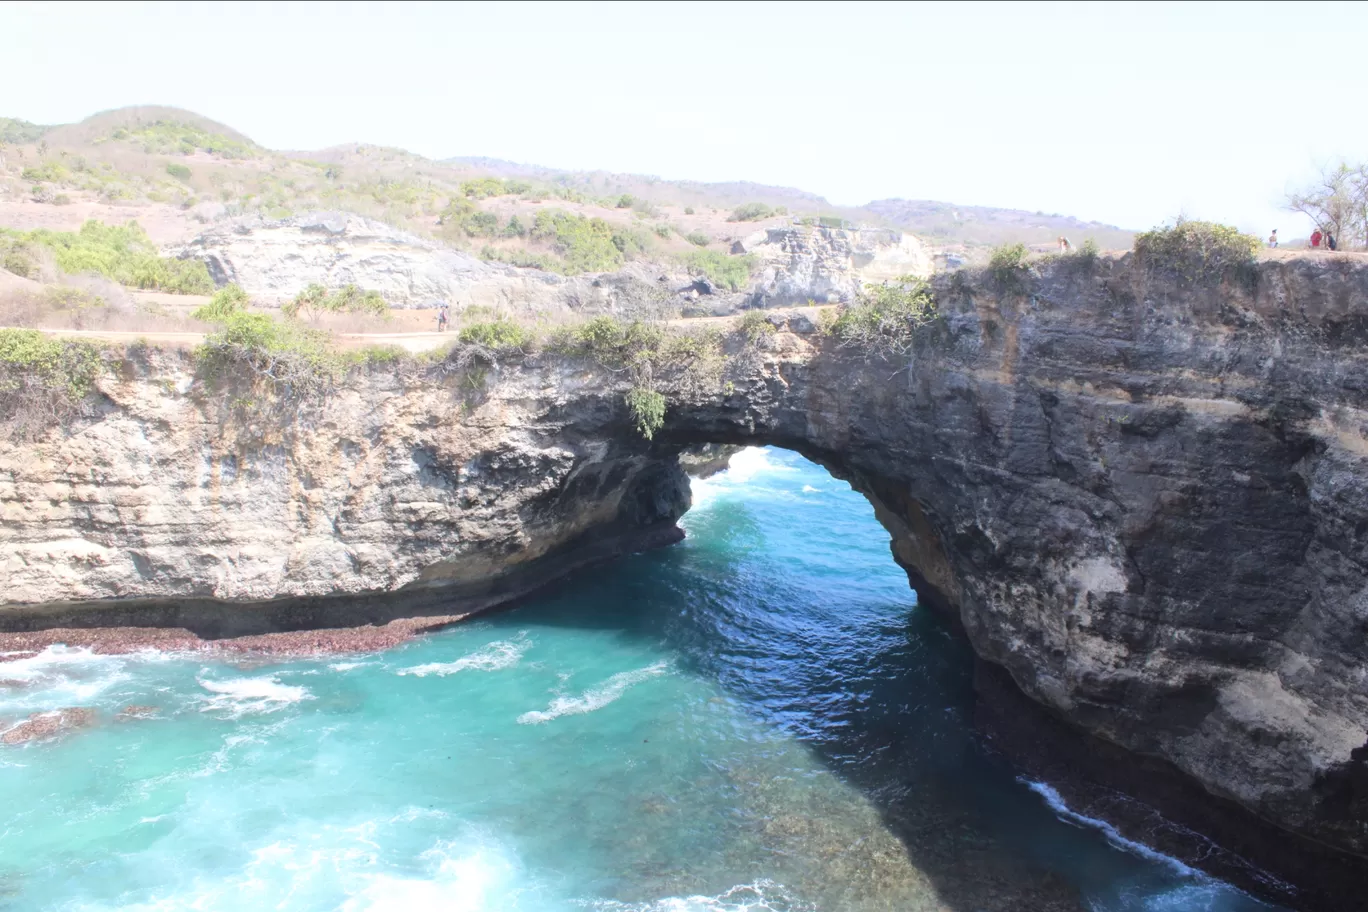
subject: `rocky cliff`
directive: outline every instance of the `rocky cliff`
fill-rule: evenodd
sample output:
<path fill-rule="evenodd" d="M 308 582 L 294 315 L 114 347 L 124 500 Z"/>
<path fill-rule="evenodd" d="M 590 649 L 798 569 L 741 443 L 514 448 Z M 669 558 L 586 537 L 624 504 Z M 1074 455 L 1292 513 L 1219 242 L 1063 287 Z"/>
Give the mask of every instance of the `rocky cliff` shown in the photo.
<path fill-rule="evenodd" d="M 566 278 L 545 272 L 490 263 L 361 216 L 343 212 L 319 212 L 276 221 L 248 219 L 225 224 L 170 252 L 175 255 L 203 260 L 217 284 L 236 283 L 261 302 L 278 303 L 290 300 L 312 282 L 334 288 L 350 283 L 381 292 L 393 307 L 431 307 L 440 301 L 490 306 L 514 301 L 529 309 L 562 301 Z"/>
<path fill-rule="evenodd" d="M 853 301 L 865 284 L 875 284 L 908 275 L 926 278 L 934 271 L 930 257 L 916 237 L 884 229 L 837 228 L 796 225 L 769 229 L 738 242 L 740 250 L 756 258 L 758 267 L 750 297 L 752 306 L 767 307 Z"/>
<path fill-rule="evenodd" d="M 1368 265 L 1348 256 L 1275 259 L 1203 284 L 1159 271 L 1125 259 L 1066 258 L 1012 276 L 946 277 L 937 283 L 940 318 L 920 330 L 911 356 L 888 362 L 836 344 L 799 315 L 756 342 L 733 336 L 725 381 L 710 389 L 671 387 L 664 426 L 649 443 L 634 430 L 620 375 L 548 353 L 494 365 L 478 384 L 398 365 L 355 375 L 334 395 L 281 422 L 234 418 L 230 397 L 208 394 L 177 356 L 147 354 L 102 382 L 102 411 L 33 445 L 0 444 L 0 552 L 9 627 L 119 622 L 200 624 L 219 633 L 376 619 L 395 601 L 323 599 L 325 595 L 440 594 L 444 605 L 488 606 L 593 559 L 671 539 L 689 497 L 677 453 L 701 443 L 785 445 L 821 462 L 868 496 L 922 599 L 956 617 L 981 658 L 1056 719 L 1199 784 L 1206 795 L 1297 838 L 1276 847 L 1275 857 L 1300 846 L 1361 865 L 1368 854 Z"/>
<path fill-rule="evenodd" d="M 488 262 L 372 220 L 345 212 L 318 212 L 273 222 L 255 218 L 226 223 L 169 252 L 173 255 L 203 260 L 217 284 L 236 283 L 261 303 L 279 304 L 291 299 L 311 283 L 334 287 L 350 284 L 381 292 L 393 308 L 426 308 L 446 300 L 458 309 L 473 305 L 523 312 L 585 311 L 630 312 L 648 298 L 658 303 L 688 304 L 699 300 L 699 289 L 678 264 L 636 262 L 613 274 L 568 276 Z M 748 286 L 733 293 L 699 282 L 708 312 L 731 313 L 742 307 L 852 301 L 863 286 L 904 275 L 930 276 L 932 261 L 915 238 L 894 231 L 794 226 L 759 232 L 736 246 L 754 257 L 756 274 Z"/>

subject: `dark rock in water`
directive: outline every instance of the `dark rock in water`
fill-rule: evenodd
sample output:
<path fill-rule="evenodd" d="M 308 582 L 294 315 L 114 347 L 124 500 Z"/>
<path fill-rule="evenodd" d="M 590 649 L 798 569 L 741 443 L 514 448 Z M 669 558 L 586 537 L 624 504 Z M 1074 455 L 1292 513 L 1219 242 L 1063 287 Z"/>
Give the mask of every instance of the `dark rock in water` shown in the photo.
<path fill-rule="evenodd" d="M 52 738 L 79 728 L 87 727 L 97 722 L 95 709 L 79 707 L 72 707 L 32 714 L 24 721 L 0 734 L 0 743 L 11 745 L 19 744 L 34 740 Z"/>
<path fill-rule="evenodd" d="M 125 706 L 115 718 L 120 721 L 126 721 L 134 719 L 147 718 L 153 717 L 159 714 L 160 709 L 154 705 L 131 705 Z"/>
<path fill-rule="evenodd" d="M 734 445 L 711 444 L 703 444 L 683 450 L 679 455 L 679 463 L 691 478 L 705 479 L 726 470 L 732 457 L 745 447 Z"/>

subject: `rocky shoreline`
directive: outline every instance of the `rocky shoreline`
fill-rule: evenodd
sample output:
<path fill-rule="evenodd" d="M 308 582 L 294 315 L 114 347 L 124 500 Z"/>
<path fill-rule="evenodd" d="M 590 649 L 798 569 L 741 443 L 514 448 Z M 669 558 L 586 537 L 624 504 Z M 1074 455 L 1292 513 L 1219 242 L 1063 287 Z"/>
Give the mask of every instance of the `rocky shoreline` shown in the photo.
<path fill-rule="evenodd" d="M 451 614 L 396 619 L 381 625 L 310 629 L 222 638 L 202 637 L 185 628 L 133 627 L 53 628 L 23 632 L 0 632 L 0 686 L 3 682 L 3 663 L 31 657 L 54 645 L 89 649 L 96 654 L 117 655 L 149 650 L 222 654 L 248 654 L 282 658 L 380 651 L 392 648 L 423 634 L 437 631 L 466 619 L 469 614 Z"/>

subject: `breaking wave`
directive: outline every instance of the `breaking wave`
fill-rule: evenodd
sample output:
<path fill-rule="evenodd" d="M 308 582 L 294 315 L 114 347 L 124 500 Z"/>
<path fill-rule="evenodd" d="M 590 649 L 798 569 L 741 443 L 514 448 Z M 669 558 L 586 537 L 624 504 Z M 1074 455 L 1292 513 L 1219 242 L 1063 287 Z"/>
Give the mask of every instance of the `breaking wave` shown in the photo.
<path fill-rule="evenodd" d="M 430 675 L 444 676 L 468 670 L 491 671 L 506 669 L 516 665 L 532 644 L 525 636 L 521 635 L 513 640 L 492 642 L 481 648 L 454 661 L 445 663 L 429 663 L 398 670 L 398 674 L 422 677 Z"/>
<path fill-rule="evenodd" d="M 661 661 L 643 668 L 614 674 L 599 686 L 588 690 L 578 696 L 558 696 L 553 699 L 546 710 L 536 710 L 523 713 L 517 719 L 518 724 L 539 724 L 551 721 L 562 716 L 582 714 L 595 711 L 616 701 L 631 687 L 639 683 L 666 673 L 669 667 L 668 661 Z"/>

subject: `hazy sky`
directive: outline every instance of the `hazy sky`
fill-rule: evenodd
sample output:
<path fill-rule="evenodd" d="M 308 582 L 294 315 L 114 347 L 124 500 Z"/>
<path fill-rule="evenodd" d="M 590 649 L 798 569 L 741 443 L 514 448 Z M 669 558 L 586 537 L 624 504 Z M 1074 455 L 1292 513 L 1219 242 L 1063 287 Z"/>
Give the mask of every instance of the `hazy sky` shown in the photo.
<path fill-rule="evenodd" d="M 97 111 L 143 102 L 182 106 L 227 123 L 271 148 L 311 149 L 355 140 L 398 146 L 432 157 L 484 155 L 567 168 L 597 168 L 705 180 L 745 179 L 808 189 L 842 205 L 895 196 L 1060 212 L 1141 229 L 1179 214 L 1226 221 L 1263 234 L 1277 226 L 1285 237 L 1306 231 L 1279 206 L 1287 190 L 1333 159 L 1368 160 L 1368 71 L 1359 60 L 1368 37 L 1368 4 L 1304 3 L 1136 4 L 855 4 L 851 3 L 601 4 L 42 4 L 0 3 L 0 113 L 42 123 L 75 121 Z"/>

